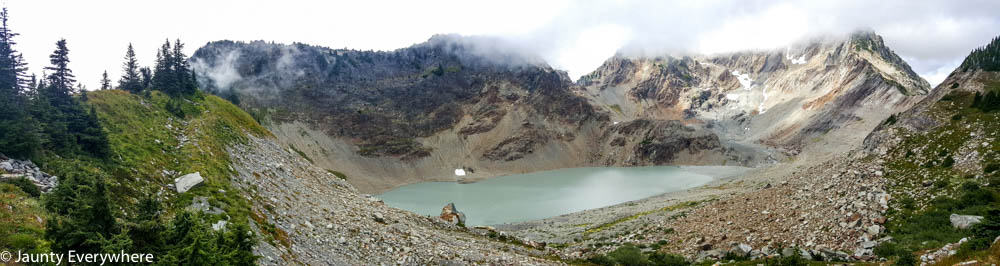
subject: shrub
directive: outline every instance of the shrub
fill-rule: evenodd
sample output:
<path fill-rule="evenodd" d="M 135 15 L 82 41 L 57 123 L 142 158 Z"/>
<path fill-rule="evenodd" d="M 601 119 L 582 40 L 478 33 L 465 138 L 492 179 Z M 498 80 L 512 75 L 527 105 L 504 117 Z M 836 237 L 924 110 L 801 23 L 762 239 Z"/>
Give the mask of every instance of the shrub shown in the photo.
<path fill-rule="evenodd" d="M 948 184 L 947 180 L 938 180 L 934 182 L 934 186 L 937 188 L 943 188 L 947 187 Z"/>
<path fill-rule="evenodd" d="M 994 164 L 990 164 L 985 167 L 984 168 L 983 172 L 985 173 L 983 174 L 988 174 L 994 172 L 998 170 L 1000 170 L 1000 164 L 992 163 Z"/>
<path fill-rule="evenodd" d="M 916 256 L 911 253 L 905 255 L 900 257 L 894 264 L 894 265 L 907 266 L 914 266 L 918 265 L 918 261 L 916 257 Z"/>
<path fill-rule="evenodd" d="M 906 209 L 914 209 L 915 207 L 915 200 L 912 198 L 904 198 L 900 199 L 900 204 Z"/>
<path fill-rule="evenodd" d="M 1000 235 L 1000 209 L 990 209 L 981 223 L 974 225 L 972 229 L 973 233 L 973 239 L 963 245 L 961 249 L 966 249 L 978 251 L 979 250 L 985 250 L 989 248 L 994 240 Z"/>
<path fill-rule="evenodd" d="M 23 178 L 12 179 L 6 180 L 2 182 L 5 183 L 11 184 L 17 187 L 23 191 L 23 192 L 32 197 L 37 198 L 41 195 L 41 193 L 37 186 L 34 185 L 31 181 L 27 179 L 22 177 Z"/>
<path fill-rule="evenodd" d="M 953 166 L 955 162 L 953 158 L 951 156 L 947 156 L 944 160 L 941 165 L 941 167 L 948 168 L 952 167 Z"/>
<path fill-rule="evenodd" d="M 338 171 L 330 170 L 328 170 L 326 171 L 341 179 L 346 180 L 347 178 L 346 174 L 343 173 Z"/>
<path fill-rule="evenodd" d="M 884 242 L 875 247 L 873 251 L 875 255 L 884 258 L 902 257 L 907 255 L 911 253 L 910 251 L 901 246 L 894 242 Z"/>
<path fill-rule="evenodd" d="M 632 245 L 625 245 L 611 252 L 606 255 L 618 264 L 623 265 L 646 265 L 648 261 L 648 257 L 641 252 L 640 249 Z"/>
<path fill-rule="evenodd" d="M 625 266 L 640 265 L 654 265 L 677 266 L 685 266 L 691 264 L 679 255 L 654 252 L 643 253 L 640 249 L 635 246 L 630 244 L 626 244 L 605 255 L 599 255 L 588 258 L 585 262 L 598 265 L 621 265 Z"/>
<path fill-rule="evenodd" d="M 885 120 L 883 124 L 890 126 L 896 123 L 897 122 L 897 118 L 895 114 L 892 114 Z"/>
<path fill-rule="evenodd" d="M 690 265 L 690 263 L 686 261 L 684 257 L 678 255 L 661 253 L 657 252 L 649 255 L 649 260 L 652 265 L 677 266 L 683 266 Z"/>

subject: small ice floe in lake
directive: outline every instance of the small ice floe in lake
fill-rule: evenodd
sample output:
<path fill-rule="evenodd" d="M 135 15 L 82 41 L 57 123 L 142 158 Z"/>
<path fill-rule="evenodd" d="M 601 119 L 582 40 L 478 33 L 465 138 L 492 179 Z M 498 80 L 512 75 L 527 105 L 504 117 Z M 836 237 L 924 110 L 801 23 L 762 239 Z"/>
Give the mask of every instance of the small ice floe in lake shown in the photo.
<path fill-rule="evenodd" d="M 465 176 L 466 174 L 465 170 L 460 168 L 459 169 L 455 169 L 454 172 L 456 176 Z"/>

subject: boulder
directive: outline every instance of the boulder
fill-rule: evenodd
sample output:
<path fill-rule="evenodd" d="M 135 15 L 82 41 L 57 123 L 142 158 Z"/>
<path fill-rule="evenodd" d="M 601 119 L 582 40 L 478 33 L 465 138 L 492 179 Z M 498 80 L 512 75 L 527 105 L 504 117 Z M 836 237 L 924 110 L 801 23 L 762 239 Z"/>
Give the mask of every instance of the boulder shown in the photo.
<path fill-rule="evenodd" d="M 749 254 L 752 250 L 752 248 L 750 245 L 742 243 L 741 243 L 737 246 L 740 253 L 740 255 L 745 255 Z"/>
<path fill-rule="evenodd" d="M 199 171 L 194 173 L 187 174 L 178 178 L 175 178 L 174 183 L 175 181 L 175 188 L 178 193 L 182 193 L 186 192 L 195 186 L 203 182 L 204 180 Z"/>
<path fill-rule="evenodd" d="M 465 214 L 457 210 L 454 203 L 449 203 L 443 208 L 439 218 L 451 224 L 456 225 L 464 225 L 466 220 Z"/>
<path fill-rule="evenodd" d="M 951 214 L 950 219 L 952 226 L 958 229 L 967 229 L 976 224 L 980 223 L 983 218 L 982 216 L 966 215 Z"/>
<path fill-rule="evenodd" d="M 224 220 L 221 220 L 213 224 L 212 225 L 212 229 L 215 231 L 219 231 L 225 229 L 228 222 Z"/>
<path fill-rule="evenodd" d="M 0 162 L 0 169 L 1 169 L 7 172 L 11 172 L 14 170 L 13 166 L 10 162 L 6 161 L 2 162 Z"/>

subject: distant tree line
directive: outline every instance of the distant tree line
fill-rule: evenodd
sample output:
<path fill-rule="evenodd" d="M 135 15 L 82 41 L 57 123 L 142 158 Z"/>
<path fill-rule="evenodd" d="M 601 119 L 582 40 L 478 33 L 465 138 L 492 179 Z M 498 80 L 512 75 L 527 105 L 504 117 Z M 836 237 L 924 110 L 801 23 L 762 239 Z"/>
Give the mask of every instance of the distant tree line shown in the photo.
<path fill-rule="evenodd" d="M 960 67 L 963 71 L 967 71 L 971 69 L 981 69 L 987 71 L 1000 71 L 1000 36 L 997 36 L 988 44 L 982 47 L 974 49 L 966 58 Z"/>
<path fill-rule="evenodd" d="M 139 67 L 133 46 L 129 43 L 122 68 L 122 75 L 118 84 L 119 89 L 138 94 L 146 90 L 155 89 L 174 96 L 191 94 L 197 91 L 197 84 L 195 75 L 186 59 L 187 57 L 183 52 L 183 44 L 178 38 L 172 48 L 169 39 L 158 49 L 154 67 L 151 71 L 148 67 Z"/>

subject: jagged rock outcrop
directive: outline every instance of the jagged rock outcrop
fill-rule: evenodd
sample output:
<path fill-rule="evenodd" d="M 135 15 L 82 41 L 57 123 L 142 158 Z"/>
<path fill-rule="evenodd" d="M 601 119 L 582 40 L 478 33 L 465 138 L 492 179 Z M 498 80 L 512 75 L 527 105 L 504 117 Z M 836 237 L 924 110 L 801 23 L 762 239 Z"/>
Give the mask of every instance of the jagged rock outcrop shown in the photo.
<path fill-rule="evenodd" d="M 581 78 L 579 83 L 586 88 L 585 93 L 595 104 L 612 111 L 612 120 L 627 120 L 639 118 L 681 120 L 704 124 L 726 141 L 777 148 L 796 154 L 809 146 L 821 146 L 824 152 L 845 151 L 860 145 L 862 138 L 889 115 L 906 110 L 922 99 L 929 90 L 929 85 L 883 43 L 881 37 L 869 32 L 860 32 L 844 38 L 822 38 L 776 50 L 740 52 L 708 56 L 702 55 L 646 57 L 632 57 L 620 54 L 610 59 L 595 71 Z"/>

